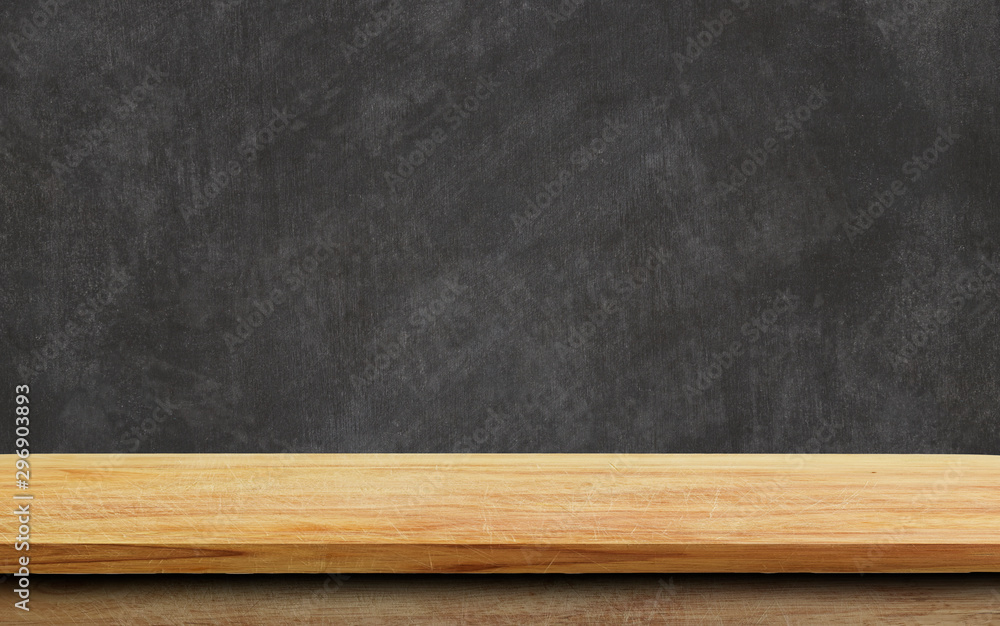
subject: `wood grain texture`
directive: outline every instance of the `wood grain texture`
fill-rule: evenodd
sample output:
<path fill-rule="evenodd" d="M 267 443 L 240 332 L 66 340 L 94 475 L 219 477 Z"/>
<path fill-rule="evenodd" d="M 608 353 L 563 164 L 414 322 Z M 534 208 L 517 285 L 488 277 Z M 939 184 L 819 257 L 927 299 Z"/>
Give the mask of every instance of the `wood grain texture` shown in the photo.
<path fill-rule="evenodd" d="M 30 614 L 17 615 L 16 623 L 109 625 L 372 624 L 759 624 L 795 625 L 830 624 L 945 624 L 984 625 L 1000 623 L 1000 575 L 895 575 L 853 576 L 831 575 L 715 575 L 485 576 L 401 576 L 355 575 L 341 581 L 314 575 L 254 576 L 162 576 L 39 576 L 33 583 Z M 1 590 L 11 596 L 9 580 Z"/>
<path fill-rule="evenodd" d="M 359 572 L 382 573 L 466 572 L 551 573 L 662 572 L 947 572 L 1000 571 L 1000 457 L 947 455 L 377 455 L 326 454 L 260 455 L 32 455 L 32 506 L 30 553 L 14 552 L 14 516 L 4 525 L 0 542 L 5 570 L 11 572 L 16 555 L 30 554 L 32 573 L 280 573 Z M 13 456 L 2 459 L 13 468 Z"/>

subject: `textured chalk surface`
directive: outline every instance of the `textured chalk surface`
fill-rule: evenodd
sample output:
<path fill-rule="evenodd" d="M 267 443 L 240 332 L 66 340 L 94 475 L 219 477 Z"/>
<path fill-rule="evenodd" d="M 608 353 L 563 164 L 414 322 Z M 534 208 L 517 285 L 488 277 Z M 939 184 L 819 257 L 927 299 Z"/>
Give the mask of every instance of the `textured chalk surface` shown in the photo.
<path fill-rule="evenodd" d="M 999 452 L 998 332 L 1000 155 L 1000 7 L 987 0 L 958 3 L 833 0 L 670 2 L 592 0 L 303 2 L 151 0 L 143 3 L 8 1 L 0 9 L 0 391 L 31 385 L 32 452 Z"/>

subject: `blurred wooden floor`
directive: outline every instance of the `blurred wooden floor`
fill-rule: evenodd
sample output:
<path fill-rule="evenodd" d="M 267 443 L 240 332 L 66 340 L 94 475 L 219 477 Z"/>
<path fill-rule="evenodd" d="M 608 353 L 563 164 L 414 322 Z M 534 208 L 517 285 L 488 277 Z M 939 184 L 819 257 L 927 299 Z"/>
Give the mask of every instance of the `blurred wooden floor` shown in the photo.
<path fill-rule="evenodd" d="M 571 576 L 507 575 L 360 575 L 335 577 L 319 575 L 32 575 L 30 614 L 13 608 L 12 576 L 2 582 L 6 604 L 0 612 L 0 624 L 188 625 L 279 624 L 818 624 L 1000 624 L 1000 575 L 700 575 L 575 575 Z"/>

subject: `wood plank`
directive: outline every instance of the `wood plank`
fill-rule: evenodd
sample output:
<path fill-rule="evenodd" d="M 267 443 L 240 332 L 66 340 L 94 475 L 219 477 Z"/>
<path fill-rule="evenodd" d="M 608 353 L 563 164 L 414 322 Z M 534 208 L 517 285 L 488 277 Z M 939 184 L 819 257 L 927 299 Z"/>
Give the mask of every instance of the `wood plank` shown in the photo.
<path fill-rule="evenodd" d="M 313 575 L 255 576 L 39 576 L 33 583 L 30 614 L 4 607 L 15 615 L 17 623 L 106 625 L 183 624 L 227 625 L 232 624 L 615 624 L 818 624 L 995 624 L 1000 622 L 1000 575 L 894 575 L 854 576 L 832 575 L 752 575 L 472 576 L 403 576 L 357 575 L 335 579 Z M 8 581 L 2 592 L 11 597 Z"/>
<path fill-rule="evenodd" d="M 937 572 L 1000 571 L 1000 457 L 957 455 L 455 455 L 252 454 L 150 455 L 31 455 L 31 505 L 31 553 L 15 552 L 13 516 L 3 525 L 0 548 L 6 572 L 11 570 L 16 556 L 30 553 L 32 573 L 276 573 L 359 572 L 382 573 L 467 572 Z M 13 467 L 13 455 L 2 459 Z"/>

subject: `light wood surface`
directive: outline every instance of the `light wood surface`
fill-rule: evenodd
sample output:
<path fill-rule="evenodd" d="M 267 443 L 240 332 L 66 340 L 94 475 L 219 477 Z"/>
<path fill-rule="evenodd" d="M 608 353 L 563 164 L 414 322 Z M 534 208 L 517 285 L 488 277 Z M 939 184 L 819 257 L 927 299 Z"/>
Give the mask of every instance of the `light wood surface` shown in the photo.
<path fill-rule="evenodd" d="M 3 523 L 0 550 L 5 571 L 11 571 L 16 556 L 29 554 L 32 573 L 224 573 L 359 572 L 382 573 L 469 572 L 607 573 L 616 572 L 1000 572 L 1000 457 L 945 455 L 397 455 L 306 454 L 297 455 L 148 455 L 31 455 L 31 481 L 31 515 L 31 552 L 14 552 L 15 517 Z M 0 461 L 14 467 L 13 455 Z"/>
<path fill-rule="evenodd" d="M 336 580 L 324 575 L 246 576 L 41 576 L 33 584 L 30 614 L 0 606 L 0 623 L 79 624 L 99 626 L 297 624 L 508 624 L 522 626 L 526 624 L 685 624 L 756 624 L 760 625 L 871 624 L 986 625 L 1000 623 L 1000 575 L 751 575 L 417 576 L 355 575 Z M 0 589 L 4 596 L 12 596 L 9 580 Z"/>

